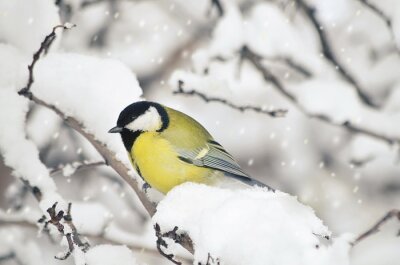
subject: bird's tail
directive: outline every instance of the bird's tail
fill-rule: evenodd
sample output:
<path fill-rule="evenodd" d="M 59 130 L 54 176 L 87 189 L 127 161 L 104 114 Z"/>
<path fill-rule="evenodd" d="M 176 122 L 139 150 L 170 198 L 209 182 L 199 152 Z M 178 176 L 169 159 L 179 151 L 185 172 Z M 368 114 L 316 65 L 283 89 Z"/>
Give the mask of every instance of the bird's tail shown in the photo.
<path fill-rule="evenodd" d="M 275 189 L 259 181 L 248 176 L 237 175 L 235 174 L 229 173 L 225 173 L 232 177 L 238 180 L 247 185 L 252 186 L 257 186 L 262 188 L 266 188 L 270 191 L 275 192 Z"/>

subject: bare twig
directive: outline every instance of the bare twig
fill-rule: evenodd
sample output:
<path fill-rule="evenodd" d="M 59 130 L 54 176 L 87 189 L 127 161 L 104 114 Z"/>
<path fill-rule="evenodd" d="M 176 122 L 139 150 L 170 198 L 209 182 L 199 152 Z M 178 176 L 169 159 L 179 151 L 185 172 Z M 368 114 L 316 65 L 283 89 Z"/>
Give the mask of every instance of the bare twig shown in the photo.
<path fill-rule="evenodd" d="M 57 212 L 56 210 L 57 202 L 55 202 L 52 207 L 48 208 L 47 211 L 50 217 L 48 221 L 46 216 L 42 216 L 38 221 L 38 223 L 44 223 L 44 228 L 46 231 L 49 224 L 50 224 L 56 227 L 61 234 L 66 237 L 68 245 L 68 250 L 61 256 L 55 256 L 56 259 L 64 260 L 68 258 L 72 253 L 76 245 L 84 252 L 88 250 L 90 246 L 88 242 L 85 242 L 81 240 L 75 226 L 72 221 L 72 217 L 70 212 L 72 203 L 68 204 L 67 214 L 62 211 Z M 60 221 L 62 221 L 69 226 L 72 232 L 66 232 L 64 224 Z"/>
<path fill-rule="evenodd" d="M 98 162 L 84 163 L 80 163 L 76 165 L 75 164 L 72 164 L 72 168 L 75 170 L 74 172 L 81 170 L 92 168 L 100 166 L 107 165 L 105 161 L 96 161 Z M 51 176 L 52 175 L 57 174 L 64 171 L 65 167 L 61 167 L 61 168 L 54 169 L 50 171 Z"/>
<path fill-rule="evenodd" d="M 390 33 L 391 37 L 394 42 L 394 45 L 396 49 L 397 53 L 400 53 L 399 47 L 396 45 L 395 40 L 396 38 L 391 18 L 384 12 L 380 9 L 374 4 L 367 0 L 357 0 L 365 6 L 380 18 L 384 22 L 388 29 Z"/>
<path fill-rule="evenodd" d="M 400 210 L 393 209 L 387 213 L 374 225 L 369 229 L 356 238 L 352 244 L 354 246 L 356 245 L 365 239 L 378 232 L 379 232 L 380 228 L 388 221 L 391 219 L 396 218 L 400 223 Z M 400 230 L 399 233 L 400 235 Z"/>
<path fill-rule="evenodd" d="M 213 10 L 214 6 L 217 11 L 219 16 L 223 16 L 224 14 L 224 9 L 222 3 L 218 0 L 211 0 L 211 4 L 209 9 L 208 14 L 211 14 L 212 8 Z"/>
<path fill-rule="evenodd" d="M 332 65 L 337 69 L 342 77 L 349 83 L 354 87 L 360 99 L 367 105 L 374 108 L 378 107 L 369 97 L 364 91 L 364 90 L 352 75 L 340 62 L 337 58 L 332 48 L 327 36 L 326 31 L 322 23 L 317 16 L 315 8 L 310 6 L 303 0 L 296 0 L 297 5 L 301 8 L 315 29 L 318 35 L 322 48 L 322 52 L 324 56 L 328 61 Z"/>
<path fill-rule="evenodd" d="M 217 257 L 216 259 L 212 257 L 210 253 L 209 252 L 207 257 L 206 264 L 204 265 L 219 265 L 221 264 L 219 259 Z"/>
<path fill-rule="evenodd" d="M 314 118 L 332 125 L 344 128 L 352 132 L 363 134 L 374 138 L 380 140 L 384 141 L 391 145 L 397 142 L 400 142 L 400 138 L 392 138 L 378 133 L 374 131 L 367 128 L 358 127 L 357 125 L 349 121 L 345 121 L 342 123 L 335 123 L 329 116 L 311 114 L 298 102 L 296 97 L 289 93 L 281 81 L 266 68 L 262 62 L 263 58 L 245 46 L 242 50 L 243 57 L 251 62 L 256 69 L 263 75 L 265 81 L 269 82 L 288 99 L 297 106 L 297 108 L 310 118 Z"/>
<path fill-rule="evenodd" d="M 157 245 L 157 249 L 161 255 L 165 257 L 169 260 L 175 264 L 181 265 L 182 263 L 174 259 L 174 255 L 165 253 L 163 249 L 161 248 L 163 247 L 167 249 L 168 245 L 164 239 L 164 238 L 168 238 L 181 245 L 189 245 L 193 246 L 192 242 L 188 235 L 184 233 L 184 234 L 177 234 L 178 228 L 176 225 L 173 230 L 163 233 L 161 231 L 160 225 L 156 223 L 154 226 L 155 232 L 157 239 L 156 243 Z M 193 254 L 194 250 L 193 248 L 191 250 L 187 249 Z"/>
<path fill-rule="evenodd" d="M 248 106 L 239 106 L 232 103 L 225 99 L 214 97 L 210 97 L 203 93 L 199 92 L 195 90 L 184 90 L 183 87 L 184 83 L 181 79 L 178 82 L 178 90 L 173 91 L 174 94 L 194 95 L 199 97 L 206 102 L 218 102 L 228 106 L 234 109 L 238 110 L 242 112 L 249 110 L 251 110 L 255 112 L 266 114 L 272 117 L 283 117 L 287 114 L 287 110 L 283 109 L 271 110 L 267 110 L 263 108 L 254 106 L 246 105 Z"/>
<path fill-rule="evenodd" d="M 312 77 L 313 75 L 310 70 L 308 70 L 305 66 L 301 65 L 297 62 L 290 58 L 286 57 L 281 57 L 277 58 L 274 58 L 275 60 L 284 62 L 284 63 L 292 69 L 301 74 L 305 77 L 308 78 Z"/>
<path fill-rule="evenodd" d="M 278 62 L 283 63 L 288 69 L 292 70 L 306 78 L 309 78 L 313 76 L 312 72 L 303 65 L 300 64 L 300 63 L 289 57 L 281 56 L 274 56 L 272 57 L 263 57 L 265 60 L 273 62 Z M 210 59 L 213 61 L 218 61 L 225 62 L 232 58 L 225 58 L 221 56 L 216 56 Z M 242 57 L 240 57 L 239 66 L 240 66 L 242 62 L 243 62 Z"/>
<path fill-rule="evenodd" d="M 28 81 L 26 86 L 20 90 L 18 92 L 19 95 L 23 95 L 29 98 L 30 96 L 30 89 L 34 81 L 33 70 L 35 65 L 40 58 L 41 55 L 47 53 L 56 37 L 56 31 L 58 28 L 69 29 L 75 26 L 76 25 L 70 24 L 66 24 L 62 25 L 58 25 L 54 27 L 53 28 L 50 34 L 47 35 L 40 45 L 39 49 L 34 53 L 32 62 L 28 66 L 29 74 Z"/>

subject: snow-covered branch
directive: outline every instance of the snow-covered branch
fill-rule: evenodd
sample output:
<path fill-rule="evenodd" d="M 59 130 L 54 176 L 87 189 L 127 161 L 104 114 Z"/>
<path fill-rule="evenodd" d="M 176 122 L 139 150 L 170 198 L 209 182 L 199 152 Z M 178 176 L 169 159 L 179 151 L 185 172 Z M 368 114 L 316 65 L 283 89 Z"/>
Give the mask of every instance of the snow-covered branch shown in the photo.
<path fill-rule="evenodd" d="M 396 38 L 395 31 L 393 28 L 393 23 L 391 18 L 375 4 L 368 0 L 357 0 L 361 3 L 375 14 L 384 22 L 387 27 L 389 31 L 391 36 L 394 43 L 394 47 L 395 47 L 398 54 L 400 54 L 400 50 L 398 46 L 397 44 L 396 46 Z"/>
<path fill-rule="evenodd" d="M 31 94 L 30 89 L 34 81 L 34 69 L 35 65 L 43 54 L 47 54 L 47 53 L 56 37 L 56 30 L 61 28 L 64 29 L 70 29 L 76 25 L 74 25 L 69 23 L 65 23 L 67 24 L 54 26 L 50 34 L 47 35 L 44 39 L 40 45 L 39 49 L 33 54 L 33 58 L 31 62 L 28 66 L 29 74 L 28 81 L 25 87 L 21 88 L 18 92 L 18 94 L 22 95 L 29 98 L 31 97 Z"/>
<path fill-rule="evenodd" d="M 195 90 L 190 90 L 184 89 L 184 83 L 181 79 L 178 82 L 178 89 L 173 91 L 174 94 L 178 94 L 191 95 L 197 96 L 206 102 L 217 102 L 227 106 L 233 109 L 243 112 L 249 110 L 259 113 L 266 114 L 272 117 L 283 117 L 287 114 L 287 110 L 283 109 L 270 110 L 255 106 L 248 105 L 246 106 L 239 106 L 223 98 L 211 97 L 205 94 Z"/>
<path fill-rule="evenodd" d="M 308 112 L 307 107 L 302 105 L 294 95 L 290 93 L 283 83 L 263 64 L 263 57 L 257 54 L 251 50 L 247 47 L 243 47 L 241 52 L 243 57 L 251 62 L 256 69 L 262 74 L 266 82 L 273 84 L 276 89 L 280 91 L 283 95 L 299 108 L 302 112 L 308 116 L 333 125 L 345 128 L 352 132 L 357 133 L 363 134 L 386 142 L 391 145 L 400 142 L 400 138 L 389 137 L 385 135 L 368 128 L 356 124 L 349 120 L 346 120 L 341 123 L 336 122 L 326 115 L 321 115 L 315 114 Z"/>
<path fill-rule="evenodd" d="M 80 163 L 78 162 L 62 166 L 62 167 L 51 170 L 50 173 L 51 175 L 56 174 L 62 172 L 64 176 L 69 176 L 73 174 L 77 171 L 81 170 L 88 169 L 95 167 L 107 165 L 106 162 L 102 161 L 96 161 L 98 162 Z"/>
<path fill-rule="evenodd" d="M 103 157 L 105 160 L 107 165 L 111 166 L 135 191 L 150 215 L 153 215 L 155 211 L 154 205 L 148 200 L 146 196 L 138 187 L 137 181 L 129 175 L 129 169 L 121 162 L 117 159 L 115 154 L 108 149 L 105 145 L 96 139 L 94 135 L 87 132 L 82 124 L 75 118 L 67 115 L 56 106 L 42 100 L 35 96 L 30 89 L 34 81 L 33 74 L 34 70 L 34 66 L 41 56 L 49 47 L 54 39 L 53 35 L 56 29 L 62 27 L 69 28 L 65 26 L 57 26 L 53 28 L 52 33 L 45 37 L 46 41 L 43 41 L 38 51 L 33 58 L 33 60 L 29 69 L 29 78 L 27 86 L 22 89 L 18 92 L 22 96 L 26 97 L 35 103 L 51 110 L 57 114 L 66 124 L 86 138 Z"/>
<path fill-rule="evenodd" d="M 344 79 L 354 87 L 360 99 L 367 105 L 374 108 L 379 107 L 373 101 L 370 96 L 365 93 L 365 89 L 361 87 L 361 86 L 354 76 L 345 67 L 339 60 L 335 54 L 328 37 L 326 32 L 326 28 L 317 16 L 315 8 L 307 4 L 305 0 L 296 0 L 297 4 L 304 13 L 311 23 L 318 35 L 319 40 L 321 45 L 323 55 L 328 61 L 340 74 Z"/>
<path fill-rule="evenodd" d="M 390 220 L 395 218 L 396 219 L 400 222 L 400 210 L 394 209 L 387 213 L 375 224 L 370 228 L 356 238 L 352 244 L 354 246 L 358 244 L 362 241 L 374 234 L 380 231 L 380 228 L 386 223 Z M 397 235 L 398 237 L 400 234 L 400 229 Z"/>

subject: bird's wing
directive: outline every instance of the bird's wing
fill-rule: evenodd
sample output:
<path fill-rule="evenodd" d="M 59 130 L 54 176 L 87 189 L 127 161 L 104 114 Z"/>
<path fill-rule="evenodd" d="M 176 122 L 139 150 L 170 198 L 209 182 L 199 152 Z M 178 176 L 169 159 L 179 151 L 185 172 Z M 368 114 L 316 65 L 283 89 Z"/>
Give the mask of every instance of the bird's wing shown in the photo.
<path fill-rule="evenodd" d="M 192 150 L 178 150 L 179 158 L 183 161 L 197 166 L 210 168 L 224 172 L 226 176 L 234 178 L 246 184 L 253 186 L 257 186 L 266 187 L 271 190 L 271 188 L 264 184 L 258 181 L 253 179 L 246 174 L 240 167 L 230 154 L 217 142 L 213 140 L 208 140 L 206 145 L 204 147 Z"/>
<path fill-rule="evenodd" d="M 242 170 L 239 165 L 235 162 L 232 156 L 224 150 L 222 146 L 213 140 L 209 140 L 205 146 L 192 150 L 178 150 L 179 157 L 182 161 L 193 164 L 197 166 L 207 167 L 215 169 L 232 174 L 239 175 L 247 176 Z"/>
<path fill-rule="evenodd" d="M 178 150 L 179 157 L 182 161 L 201 167 L 206 167 L 218 170 L 223 172 L 238 178 L 243 177 L 249 178 L 248 176 L 240 167 L 229 153 L 218 143 L 212 140 L 208 140 L 206 145 L 203 147 L 188 151 L 189 150 Z"/>

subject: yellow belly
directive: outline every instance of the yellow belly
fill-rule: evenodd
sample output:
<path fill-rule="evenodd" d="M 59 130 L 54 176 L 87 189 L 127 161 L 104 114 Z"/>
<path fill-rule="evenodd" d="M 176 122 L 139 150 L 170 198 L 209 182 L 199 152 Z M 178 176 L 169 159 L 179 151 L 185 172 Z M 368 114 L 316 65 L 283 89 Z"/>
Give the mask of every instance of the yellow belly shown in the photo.
<path fill-rule="evenodd" d="M 193 182 L 209 184 L 214 181 L 215 171 L 211 169 L 195 166 L 184 162 L 179 159 L 176 152 L 172 148 L 168 141 L 158 136 L 158 133 L 154 132 L 144 132 L 136 140 L 132 149 L 131 154 L 134 162 L 138 167 L 143 178 L 150 186 L 165 194 L 174 187 L 185 182 Z"/>

